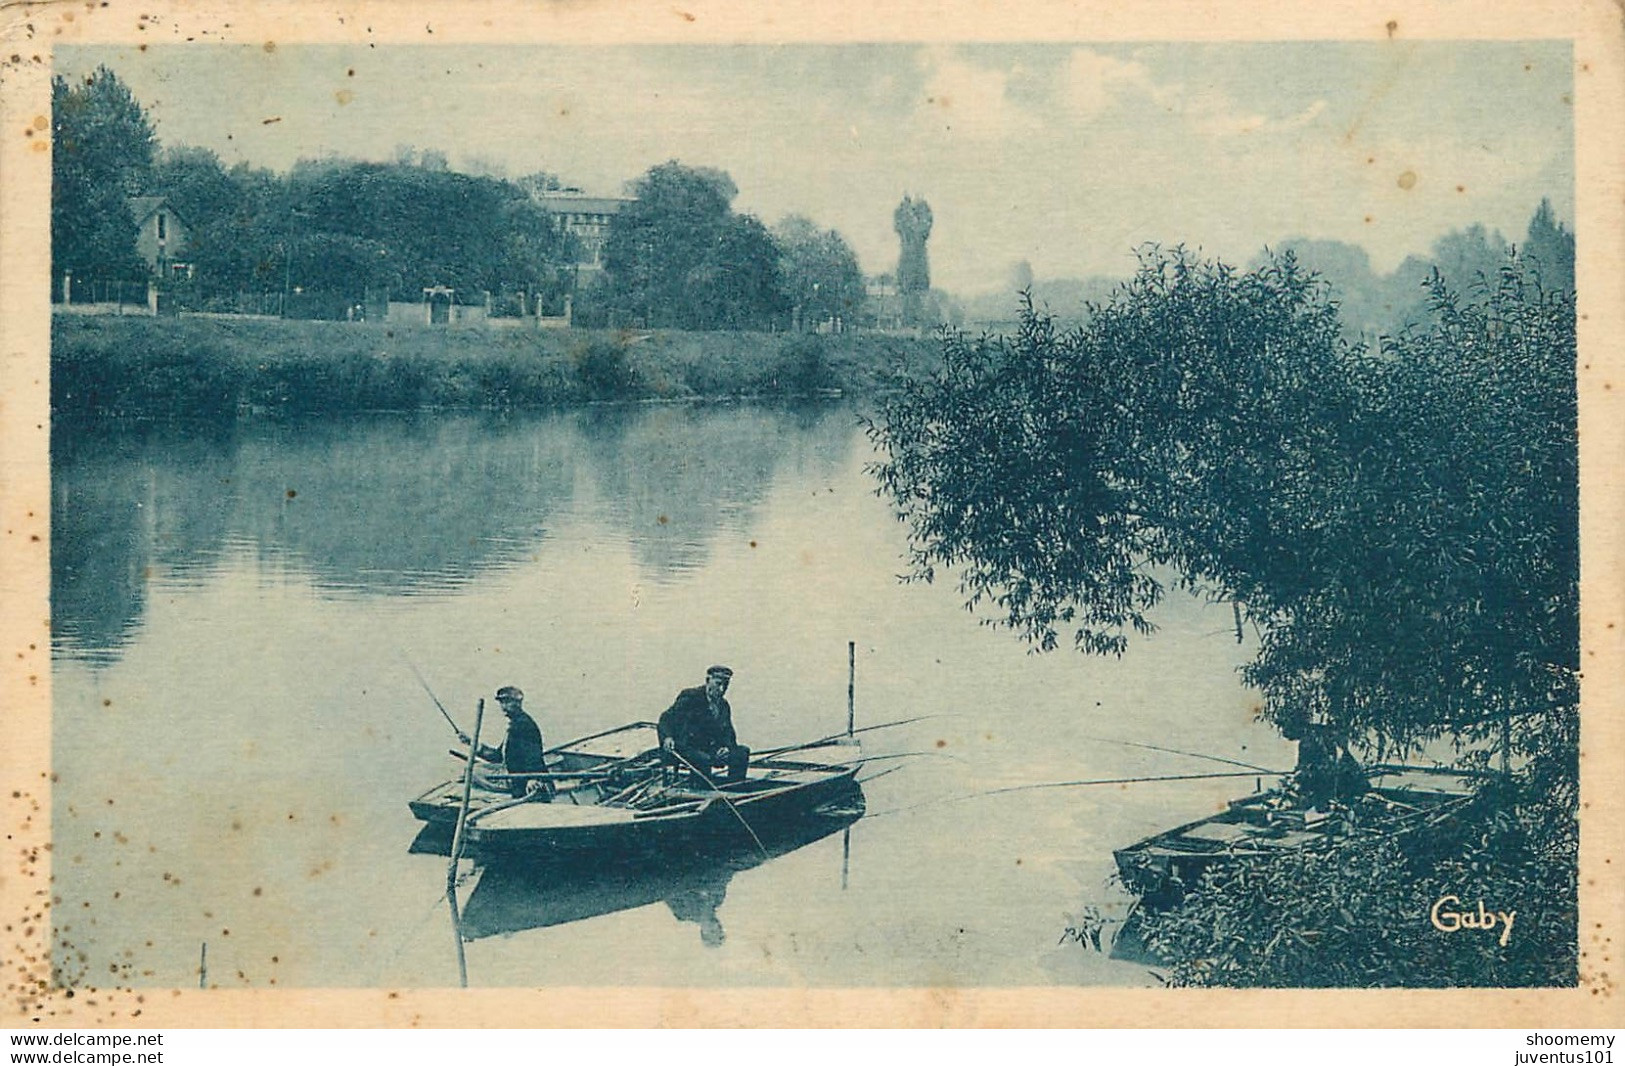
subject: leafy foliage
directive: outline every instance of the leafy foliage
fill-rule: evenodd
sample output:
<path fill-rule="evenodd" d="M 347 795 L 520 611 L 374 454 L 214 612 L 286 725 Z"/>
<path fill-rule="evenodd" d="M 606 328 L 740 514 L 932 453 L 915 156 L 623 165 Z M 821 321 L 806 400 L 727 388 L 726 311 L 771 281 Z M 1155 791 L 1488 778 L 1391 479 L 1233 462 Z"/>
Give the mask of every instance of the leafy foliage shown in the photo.
<path fill-rule="evenodd" d="M 912 576 L 931 581 L 940 566 L 958 570 L 966 600 L 1045 651 L 1069 637 L 1086 652 L 1123 655 L 1131 632 L 1148 633 L 1166 581 L 1241 605 L 1260 631 L 1258 654 L 1242 671 L 1277 724 L 1307 712 L 1370 749 L 1396 753 L 1444 736 L 1469 749 L 1462 762 L 1482 767 L 1486 740 L 1500 741 L 1519 769 L 1507 789 L 1414 884 L 1471 884 L 1553 911 L 1554 944 L 1573 926 L 1573 820 L 1577 797 L 1578 521 L 1573 293 L 1543 289 L 1527 261 L 1509 253 L 1492 283 L 1463 299 L 1434 274 L 1429 322 L 1370 349 L 1346 340 L 1328 289 L 1287 254 L 1249 272 L 1152 248 L 1133 277 L 1079 329 L 1063 333 L 1028 305 L 1014 337 L 944 338 L 945 370 L 904 390 L 870 429 L 885 455 L 874 471 L 911 532 Z M 1372 954 L 1356 941 L 1413 919 L 1389 843 L 1378 842 L 1225 876 L 1164 922 L 1158 935 L 1188 963 L 1176 976 L 1190 983 L 1371 983 Z M 1511 957 L 1483 972 L 1512 983 L 1572 973 L 1572 954 L 1552 949 Z M 1466 941 L 1425 949 L 1397 932 L 1410 959 L 1437 957 L 1439 980 L 1461 983 L 1476 964 Z M 1334 915 L 1357 915 L 1336 941 Z"/>
<path fill-rule="evenodd" d="M 866 296 L 864 279 L 855 254 L 842 236 L 835 230 L 820 230 L 810 219 L 791 214 L 774 226 L 773 235 L 780 250 L 780 265 L 785 292 L 792 305 L 799 308 L 803 328 L 815 323 L 833 320 L 855 322 L 861 313 Z"/>
<path fill-rule="evenodd" d="M 1155 953 L 1170 960 L 1169 982 L 1189 986 L 1310 987 L 1571 987 L 1578 978 L 1577 892 L 1577 829 L 1573 791 L 1549 793 L 1530 780 L 1493 785 L 1477 797 L 1473 808 L 1422 835 L 1397 838 L 1375 834 L 1358 836 L 1333 851 L 1289 853 L 1272 862 L 1213 869 L 1178 908 L 1141 917 L 1141 937 Z M 1433 904 L 1451 895 L 1457 910 L 1491 909 L 1514 914 L 1514 925 L 1503 946 L 1497 931 L 1439 931 L 1430 922 Z"/>
<path fill-rule="evenodd" d="M 66 272 L 101 277 L 139 277 L 144 273 L 135 249 L 136 226 L 126 200 L 144 189 L 152 166 L 155 144 L 152 126 L 140 104 L 111 70 L 103 65 L 77 85 L 55 76 L 52 83 L 53 146 L 52 168 L 52 276 Z"/>
<path fill-rule="evenodd" d="M 1063 334 L 1029 307 L 1014 338 L 945 338 L 945 371 L 904 391 L 873 430 L 887 457 L 875 472 L 911 529 L 914 576 L 930 579 L 940 565 L 960 569 L 968 603 L 993 606 L 1002 622 L 1047 651 L 1067 632 L 1082 650 L 1122 655 L 1130 632 L 1148 633 L 1170 569 L 1185 587 L 1241 602 L 1262 631 L 1261 649 L 1245 678 L 1263 692 L 1268 717 L 1290 706 L 1308 709 L 1346 733 L 1402 746 L 1439 735 L 1484 729 L 1509 714 L 1572 705 L 1577 664 L 1577 528 L 1572 299 L 1540 290 L 1513 259 L 1493 292 L 1467 303 L 1437 285 L 1433 327 L 1394 338 L 1376 353 L 1345 341 L 1326 289 L 1288 256 L 1247 274 L 1176 252 L 1150 251 L 1136 275 L 1080 329 Z"/>
<path fill-rule="evenodd" d="M 763 225 L 751 216 L 734 215 L 730 205 L 738 190 L 727 174 L 713 169 L 688 167 L 674 160 L 653 167 L 633 185 L 636 199 L 613 217 L 603 252 L 611 302 L 618 310 L 651 326 L 686 329 L 765 329 L 779 322 L 788 310 L 780 275 L 779 250 Z"/>

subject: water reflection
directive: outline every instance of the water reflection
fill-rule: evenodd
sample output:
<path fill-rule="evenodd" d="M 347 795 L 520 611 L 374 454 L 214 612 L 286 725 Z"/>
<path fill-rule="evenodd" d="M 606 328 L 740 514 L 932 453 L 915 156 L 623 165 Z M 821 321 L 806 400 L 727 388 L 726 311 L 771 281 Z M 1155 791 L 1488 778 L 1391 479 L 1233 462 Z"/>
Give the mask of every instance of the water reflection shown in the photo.
<path fill-rule="evenodd" d="M 803 817 L 752 823 L 760 844 L 741 830 L 706 839 L 679 841 L 650 853 L 610 856 L 594 853 L 502 859 L 484 867 L 460 917 L 464 939 L 475 940 L 558 926 L 663 902 L 676 921 L 693 924 L 704 947 L 720 947 L 727 936 L 721 912 L 730 882 L 736 875 L 847 829 L 863 816 L 862 788 L 854 785 L 850 793 Z"/>
<path fill-rule="evenodd" d="M 246 424 L 240 427 L 59 424 L 53 427 L 53 631 L 58 648 L 75 658 L 108 663 L 138 630 L 154 585 L 195 587 L 247 555 L 264 580 L 305 581 L 326 596 L 390 596 L 454 592 L 486 573 L 526 562 L 557 526 L 583 513 L 616 531 L 649 581 L 673 582 L 703 565 L 718 534 L 743 531 L 781 468 L 815 479 L 840 467 L 852 443 L 852 416 L 842 408 L 612 407 L 538 415 L 379 416 L 357 420 Z"/>
<path fill-rule="evenodd" d="M 839 466 L 851 445 L 853 419 L 828 408 L 721 408 L 680 405 L 648 409 L 616 407 L 593 410 L 583 418 L 581 458 L 600 496 L 610 524 L 624 531 L 642 572 L 652 581 L 671 581 L 704 565 L 711 541 L 723 530 L 742 532 L 782 465 L 803 478 L 827 475 Z"/>

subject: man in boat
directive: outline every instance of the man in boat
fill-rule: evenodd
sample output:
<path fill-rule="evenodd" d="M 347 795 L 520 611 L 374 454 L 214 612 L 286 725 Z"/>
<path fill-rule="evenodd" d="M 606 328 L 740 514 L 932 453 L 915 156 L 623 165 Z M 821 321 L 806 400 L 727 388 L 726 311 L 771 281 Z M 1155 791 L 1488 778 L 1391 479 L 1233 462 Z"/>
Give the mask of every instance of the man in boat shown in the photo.
<path fill-rule="evenodd" d="M 731 718 L 731 708 L 724 696 L 733 673 L 727 666 L 716 665 L 707 669 L 705 686 L 683 689 L 657 722 L 657 732 L 664 758 L 675 766 L 692 768 L 708 778 L 716 767 L 726 767 L 727 781 L 739 781 L 745 777 L 750 753 L 748 748 L 739 745 Z"/>
<path fill-rule="evenodd" d="M 495 696 L 507 720 L 506 736 L 500 747 L 481 744 L 477 754 L 479 759 L 502 766 L 506 773 L 516 775 L 543 772 L 545 768 L 542 734 L 537 723 L 523 708 L 523 692 L 510 684 L 499 689 Z M 509 780 L 508 789 L 515 797 L 532 795 L 543 801 L 551 800 L 551 790 L 544 779 L 528 779 L 520 777 Z M 470 742 L 469 736 L 459 731 L 459 738 L 465 745 Z"/>
<path fill-rule="evenodd" d="M 1292 778 L 1292 789 L 1306 808 L 1327 810 L 1333 802 L 1347 807 L 1369 791 L 1369 783 L 1363 768 L 1331 726 L 1313 722 L 1307 711 L 1295 710 L 1280 718 L 1279 723 L 1283 737 L 1298 742 L 1298 759 Z"/>

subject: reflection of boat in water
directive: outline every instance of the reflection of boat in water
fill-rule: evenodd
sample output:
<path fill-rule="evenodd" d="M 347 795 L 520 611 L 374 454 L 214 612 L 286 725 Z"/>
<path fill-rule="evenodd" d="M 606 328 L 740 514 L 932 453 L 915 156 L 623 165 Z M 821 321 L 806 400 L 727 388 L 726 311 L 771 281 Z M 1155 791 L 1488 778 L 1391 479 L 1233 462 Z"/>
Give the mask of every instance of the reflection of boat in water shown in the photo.
<path fill-rule="evenodd" d="M 1472 799 L 1477 775 L 1453 769 L 1378 765 L 1368 770 L 1370 789 L 1352 811 L 1306 812 L 1278 788 L 1231 802 L 1225 811 L 1152 836 L 1113 854 L 1124 886 L 1138 898 L 1141 906 L 1154 911 L 1176 905 L 1208 870 L 1224 865 L 1267 861 L 1290 853 L 1334 849 L 1349 839 L 1372 836 L 1406 836 L 1423 831 L 1458 811 Z"/>
<path fill-rule="evenodd" d="M 725 936 L 718 911 L 733 876 L 829 836 L 852 825 L 864 813 L 861 787 L 847 777 L 841 790 L 829 792 L 822 803 L 786 817 L 751 816 L 749 833 L 738 821 L 715 822 L 715 831 L 662 839 L 658 847 L 605 853 L 576 850 L 549 850 L 532 855 L 506 854 L 487 860 L 476 885 L 462 909 L 460 927 L 463 938 L 472 940 L 555 926 L 663 902 L 677 920 L 696 923 L 706 946 L 720 946 Z"/>
<path fill-rule="evenodd" d="M 569 743 L 547 753 L 545 773 L 522 775 L 476 772 L 464 832 L 468 853 L 484 860 L 503 853 L 575 850 L 614 856 L 754 831 L 758 822 L 793 819 L 851 789 L 858 768 L 856 743 L 832 738 L 752 758 L 743 780 L 722 783 L 664 765 L 655 746 L 655 726 L 640 721 Z M 414 815 L 443 837 L 455 826 L 463 799 L 463 782 L 454 780 L 438 785 L 409 803 Z M 551 794 L 514 796 L 512 785 L 520 778 L 543 779 L 551 786 Z M 426 850 L 422 836 L 415 848 Z"/>

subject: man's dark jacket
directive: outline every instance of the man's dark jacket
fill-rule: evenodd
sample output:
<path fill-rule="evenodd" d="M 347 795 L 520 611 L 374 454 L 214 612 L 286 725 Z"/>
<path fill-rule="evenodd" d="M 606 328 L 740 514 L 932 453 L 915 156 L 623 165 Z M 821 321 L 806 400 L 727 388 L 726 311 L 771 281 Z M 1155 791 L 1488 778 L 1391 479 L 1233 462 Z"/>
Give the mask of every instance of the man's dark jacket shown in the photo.
<path fill-rule="evenodd" d="M 500 748 L 481 744 L 480 757 L 493 762 L 500 762 L 508 773 L 517 774 L 541 772 L 545 769 L 543 740 L 539 725 L 521 709 L 508 719 L 506 736 Z M 525 783 L 521 780 L 512 783 L 511 787 L 515 795 L 524 795 Z"/>
<path fill-rule="evenodd" d="M 669 738 L 673 739 L 678 749 L 686 753 L 697 753 L 710 760 L 721 747 L 737 748 L 737 738 L 731 719 L 731 708 L 725 698 L 719 700 L 720 714 L 713 717 L 705 688 L 701 686 L 682 690 L 668 709 L 660 716 L 657 726 L 658 737 L 662 745 Z"/>

